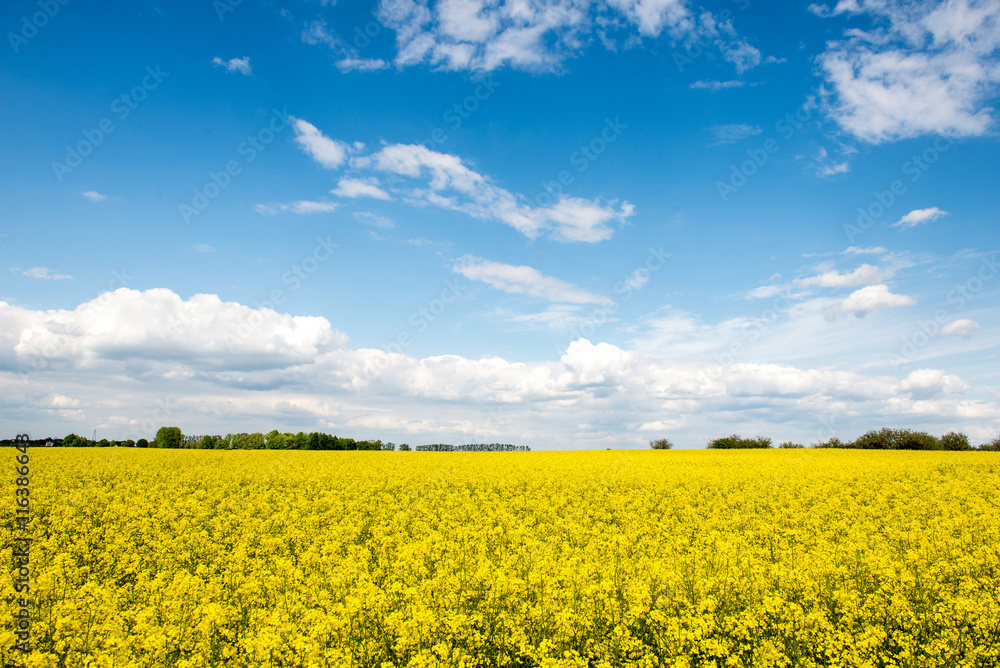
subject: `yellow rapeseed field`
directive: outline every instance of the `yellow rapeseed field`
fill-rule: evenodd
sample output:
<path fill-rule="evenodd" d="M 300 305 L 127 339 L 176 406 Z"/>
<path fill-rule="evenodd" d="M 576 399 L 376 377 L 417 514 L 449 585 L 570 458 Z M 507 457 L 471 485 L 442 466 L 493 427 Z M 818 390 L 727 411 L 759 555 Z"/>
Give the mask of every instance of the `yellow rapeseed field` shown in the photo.
<path fill-rule="evenodd" d="M 990 453 L 834 451 L 724 451 L 471 453 L 32 449 L 32 650 L 27 666 L 187 667 L 218 666 L 642 666 L 1000 666 L 1000 457 Z M 5 611 L 0 664 L 19 662 L 10 615 Z M 5 602 L 14 610 L 13 578 L 4 579 Z M 13 521 L 3 528 L 4 550 L 11 555 Z M 14 499 L 12 478 L 4 498 Z"/>

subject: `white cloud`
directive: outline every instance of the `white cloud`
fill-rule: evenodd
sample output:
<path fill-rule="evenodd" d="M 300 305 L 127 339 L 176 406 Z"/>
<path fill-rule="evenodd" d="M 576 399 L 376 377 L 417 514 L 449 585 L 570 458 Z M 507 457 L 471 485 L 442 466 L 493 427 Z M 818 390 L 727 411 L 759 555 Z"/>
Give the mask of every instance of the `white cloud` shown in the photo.
<path fill-rule="evenodd" d="M 354 212 L 353 216 L 367 225 L 378 228 L 391 229 L 395 227 L 394 221 L 384 216 L 370 212 L 364 211 Z"/>
<path fill-rule="evenodd" d="M 917 302 L 909 296 L 893 294 L 885 284 L 870 285 L 853 292 L 839 304 L 828 311 L 828 315 L 833 316 L 844 314 L 852 314 L 858 317 L 863 317 L 870 312 L 888 308 L 913 305 Z"/>
<path fill-rule="evenodd" d="M 91 190 L 82 192 L 82 195 L 86 198 L 94 202 L 99 202 L 107 200 L 108 196 L 104 194 Z"/>
<path fill-rule="evenodd" d="M 900 227 L 904 229 L 931 222 L 943 216 L 948 215 L 948 212 L 942 210 L 936 207 L 914 210 L 906 214 L 898 221 L 890 226 L 895 227 Z"/>
<path fill-rule="evenodd" d="M 416 205 L 430 205 L 461 212 L 479 219 L 501 221 L 534 240 L 546 231 L 553 239 L 569 242 L 596 243 L 610 238 L 614 232 L 612 224 L 622 224 L 634 214 L 634 207 L 628 203 L 607 202 L 570 197 L 560 194 L 552 204 L 534 206 L 522 196 L 516 195 L 496 185 L 490 178 L 471 169 L 458 156 L 437 152 L 420 145 L 390 144 L 371 154 L 351 158 L 351 166 L 358 170 L 373 170 L 415 180 L 426 180 L 426 187 L 415 186 L 404 192 L 404 199 Z M 553 199 L 546 193 L 549 202 Z"/>
<path fill-rule="evenodd" d="M 710 130 L 714 136 L 716 145 L 723 144 L 736 143 L 753 136 L 759 135 L 762 131 L 762 127 L 743 124 L 730 124 L 710 127 Z"/>
<path fill-rule="evenodd" d="M 971 386 L 960 378 L 938 369 L 919 369 L 912 372 L 900 382 L 900 390 L 910 393 L 913 397 L 924 399 L 944 394 L 961 394 L 970 390 Z"/>
<path fill-rule="evenodd" d="M 192 247 L 188 249 L 188 252 L 193 252 L 207 254 L 216 252 L 216 248 L 210 245 L 204 243 L 195 243 Z"/>
<path fill-rule="evenodd" d="M 548 361 L 522 362 L 489 355 L 475 360 L 451 354 L 419 358 L 367 348 L 353 348 L 326 318 L 294 316 L 220 300 L 216 295 L 195 295 L 186 300 L 167 289 L 137 291 L 122 288 L 68 310 L 31 310 L 0 302 L 0 381 L 11 391 L 0 395 L 2 411 L 20 424 L 68 433 L 92 424 L 114 438 L 151 437 L 166 418 L 190 434 L 269 429 L 310 430 L 412 442 L 516 442 L 539 448 L 645 447 L 649 428 L 674 429 L 665 435 L 682 447 L 702 447 L 708 438 L 733 431 L 732 423 L 751 424 L 782 441 L 791 430 L 798 440 L 814 441 L 820 423 L 800 416 L 837 416 L 837 435 L 847 439 L 876 425 L 900 423 L 927 428 L 965 426 L 966 431 L 996 429 L 997 402 L 960 396 L 970 390 L 965 380 L 939 369 L 920 369 L 904 378 L 811 367 L 806 363 L 741 361 L 720 366 L 706 350 L 729 350 L 733 335 L 739 335 L 746 321 L 705 328 L 681 316 L 673 318 L 673 342 L 642 352 L 579 337 L 561 355 Z M 690 356 L 678 355 L 684 341 L 699 343 L 707 336 L 717 348 L 699 348 Z M 855 334 L 864 323 L 844 326 Z M 774 343 L 787 355 L 785 340 Z M 823 342 L 813 336 L 810 351 Z M 802 341 L 802 331 L 787 333 Z"/>
<path fill-rule="evenodd" d="M 325 137 L 313 124 L 301 119 L 293 119 L 293 126 L 295 133 L 295 141 L 299 144 L 303 151 L 309 155 L 325 169 L 336 169 L 345 162 L 349 149 L 346 143 Z"/>
<path fill-rule="evenodd" d="M 304 215 L 318 213 L 328 213 L 333 211 L 338 207 L 337 203 L 329 202 L 307 201 L 296 201 L 288 204 L 280 203 L 260 203 L 255 205 L 255 210 L 262 215 L 274 215 L 280 213 L 290 213 Z"/>
<path fill-rule="evenodd" d="M 59 280 L 72 279 L 72 276 L 53 272 L 49 269 L 45 267 L 35 267 L 22 271 L 22 275 L 28 276 L 28 277 L 40 279 Z"/>
<path fill-rule="evenodd" d="M 252 71 L 249 56 L 241 58 L 232 58 L 227 61 L 219 57 L 213 58 L 212 62 L 217 65 L 225 68 L 229 72 L 238 72 L 247 76 L 251 75 Z"/>
<path fill-rule="evenodd" d="M 829 159 L 828 153 L 826 149 L 821 147 L 815 160 L 817 167 L 817 175 L 821 177 L 830 177 L 846 173 L 850 170 L 849 163 L 845 161 L 837 162 Z"/>
<path fill-rule="evenodd" d="M 556 278 L 544 275 L 536 269 L 525 265 L 517 266 L 492 261 L 470 255 L 466 255 L 454 264 L 453 271 L 462 275 L 471 280 L 481 281 L 499 290 L 514 294 L 524 294 L 545 299 L 549 301 L 576 304 L 608 304 L 612 302 L 609 298 L 595 294 Z"/>
<path fill-rule="evenodd" d="M 943 326 L 938 333 L 943 336 L 961 336 L 967 338 L 971 336 L 972 332 L 979 330 L 980 326 L 976 321 L 969 319 L 958 319 Z"/>
<path fill-rule="evenodd" d="M 745 86 L 746 82 L 739 80 L 731 80 L 723 81 L 711 80 L 707 81 L 703 80 L 699 80 L 690 84 L 689 87 L 693 89 L 707 89 L 713 91 L 718 91 L 723 89 L 738 88 Z"/>
<path fill-rule="evenodd" d="M 1000 77 L 996 50 L 1000 43 L 1000 4 L 994 1 L 956 0 L 911 3 L 900 0 L 855 0 L 839 2 L 833 10 L 816 5 L 810 8 L 821 17 L 845 13 L 870 15 L 876 28 L 866 31 L 851 29 L 840 42 L 832 42 L 818 60 L 833 93 L 829 111 L 836 122 L 861 140 L 876 143 L 934 133 L 952 136 L 978 136 L 989 132 L 993 122 L 989 102 L 995 94 Z"/>
<path fill-rule="evenodd" d="M 892 277 L 894 273 L 891 269 L 887 270 L 868 264 L 863 264 L 846 274 L 832 269 L 813 276 L 795 280 L 794 285 L 798 287 L 823 287 L 827 288 L 846 287 L 876 283 Z"/>
<path fill-rule="evenodd" d="M 339 196 L 348 198 L 367 197 L 383 200 L 387 200 L 391 199 L 388 193 L 381 189 L 377 178 L 355 179 L 345 177 L 340 179 L 336 188 L 330 191 L 331 193 Z"/>
<path fill-rule="evenodd" d="M 491 71 L 504 66 L 533 70 L 558 68 L 564 60 L 582 53 L 591 41 L 595 24 L 599 26 L 598 37 L 609 48 L 616 48 L 612 32 L 623 33 L 626 43 L 668 35 L 673 41 L 693 43 L 697 38 L 713 46 L 741 72 L 760 63 L 760 52 L 735 35 L 731 23 L 719 24 L 709 11 L 693 12 L 685 0 L 540 0 L 529 2 L 522 0 L 441 0 L 431 3 L 422 3 L 411 0 L 382 0 L 379 9 L 379 20 L 396 33 L 396 65 L 400 67 L 422 63 L 449 70 Z"/>
<path fill-rule="evenodd" d="M 382 59 L 377 59 L 350 57 L 345 57 L 335 62 L 335 66 L 342 72 L 359 71 L 374 71 L 389 68 L 389 63 Z"/>
<path fill-rule="evenodd" d="M 883 255 L 889 252 L 885 248 L 880 246 L 874 247 L 859 247 L 851 246 L 843 251 L 843 254 L 852 254 L 859 255 L 866 254 Z"/>

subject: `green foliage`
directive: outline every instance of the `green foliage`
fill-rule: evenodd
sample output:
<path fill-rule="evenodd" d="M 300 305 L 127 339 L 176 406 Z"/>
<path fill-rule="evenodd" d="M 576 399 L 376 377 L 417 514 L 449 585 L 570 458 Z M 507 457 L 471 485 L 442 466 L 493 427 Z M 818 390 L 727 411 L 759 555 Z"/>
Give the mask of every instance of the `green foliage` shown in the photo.
<path fill-rule="evenodd" d="M 709 442 L 707 447 L 711 449 L 766 449 L 772 447 L 772 440 L 767 437 L 762 437 L 744 438 L 737 434 L 734 434 L 729 436 L 715 439 Z"/>
<path fill-rule="evenodd" d="M 403 444 L 400 444 L 398 449 L 401 451 L 411 451 L 411 449 L 410 445 L 406 443 L 401 443 Z"/>
<path fill-rule="evenodd" d="M 941 449 L 951 451 L 968 451 L 973 449 L 969 441 L 968 436 L 963 433 L 958 433 L 951 431 L 941 437 L 939 441 Z"/>
<path fill-rule="evenodd" d="M 672 449 L 673 445 L 668 439 L 664 438 L 659 438 L 661 439 L 651 440 L 649 443 L 651 449 Z"/>
<path fill-rule="evenodd" d="M 799 449 L 804 448 L 804 445 L 788 441 L 780 443 L 778 447 L 781 449 Z"/>
<path fill-rule="evenodd" d="M 937 450 L 941 448 L 937 438 L 925 432 L 917 432 L 907 429 L 894 429 L 886 427 L 881 429 L 867 432 L 850 443 L 846 447 L 858 449 L 905 450 Z"/>
<path fill-rule="evenodd" d="M 988 451 L 995 452 L 1000 451 L 1000 437 L 996 437 L 991 441 L 983 444 L 979 446 L 978 450 L 983 451 Z"/>
<path fill-rule="evenodd" d="M 97 443 L 97 447 L 108 447 L 112 444 L 106 439 L 102 439 Z"/>
<path fill-rule="evenodd" d="M 825 441 L 818 442 L 812 446 L 815 448 L 843 448 L 847 447 L 838 437 L 833 437 Z"/>
<path fill-rule="evenodd" d="M 144 438 L 140 438 L 136 443 L 136 447 L 145 448 L 149 446 L 148 440 Z"/>
<path fill-rule="evenodd" d="M 161 448 L 180 448 L 183 442 L 183 435 L 179 427 L 161 427 L 157 432 L 154 442 L 154 447 Z"/>

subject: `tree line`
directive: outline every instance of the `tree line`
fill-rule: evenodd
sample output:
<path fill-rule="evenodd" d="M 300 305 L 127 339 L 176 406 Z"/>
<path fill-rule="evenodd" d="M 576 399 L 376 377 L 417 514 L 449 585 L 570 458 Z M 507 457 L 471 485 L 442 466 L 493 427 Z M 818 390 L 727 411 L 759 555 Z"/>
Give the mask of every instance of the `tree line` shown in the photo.
<path fill-rule="evenodd" d="M 963 433 L 951 431 L 940 437 L 936 437 L 924 431 L 916 431 L 909 429 L 896 429 L 888 427 L 869 431 L 852 441 L 844 442 L 836 437 L 810 445 L 813 448 L 866 449 L 878 450 L 977 451 L 1000 451 L 1000 436 L 977 447 L 972 446 L 967 435 Z M 743 437 L 736 434 L 710 440 L 706 447 L 710 449 L 766 449 L 775 447 L 771 438 L 762 436 L 754 437 Z M 670 449 L 674 446 L 668 439 L 662 438 L 650 442 L 651 449 Z M 778 444 L 777 448 L 784 449 L 805 448 L 803 444 L 786 441 Z"/>
<path fill-rule="evenodd" d="M 255 450 L 259 449 L 282 450 L 400 451 L 529 451 L 531 447 L 506 444 L 482 444 L 458 445 L 438 444 L 411 446 L 405 443 L 399 444 L 377 440 L 357 440 L 319 432 L 282 433 L 275 430 L 265 433 L 232 433 L 224 435 L 184 435 L 179 427 L 163 427 L 158 430 L 154 439 L 122 440 L 101 439 L 97 441 L 72 433 L 61 439 L 51 438 L 29 441 L 29 445 L 36 447 L 50 446 L 57 447 L 127 447 L 181 449 L 240 450 Z M 13 440 L 2 440 L 0 446 L 13 446 Z"/>

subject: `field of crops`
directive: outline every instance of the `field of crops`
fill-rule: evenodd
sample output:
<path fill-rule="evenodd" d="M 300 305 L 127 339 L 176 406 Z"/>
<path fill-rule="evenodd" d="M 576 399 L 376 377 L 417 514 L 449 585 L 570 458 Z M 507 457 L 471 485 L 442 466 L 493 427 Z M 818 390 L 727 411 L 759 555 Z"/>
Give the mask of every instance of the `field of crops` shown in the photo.
<path fill-rule="evenodd" d="M 1000 660 L 1000 458 L 990 453 L 833 451 L 703 451 L 543 453 L 428 453 L 33 449 L 32 454 L 32 666 L 822 666 L 997 666 Z M 20 661 L 8 613 L 0 637 L 3 663 Z M 4 550 L 11 554 L 12 520 L 3 527 Z M 5 602 L 13 609 L 12 577 L 4 579 Z M 14 499 L 11 479 L 4 498 Z"/>

